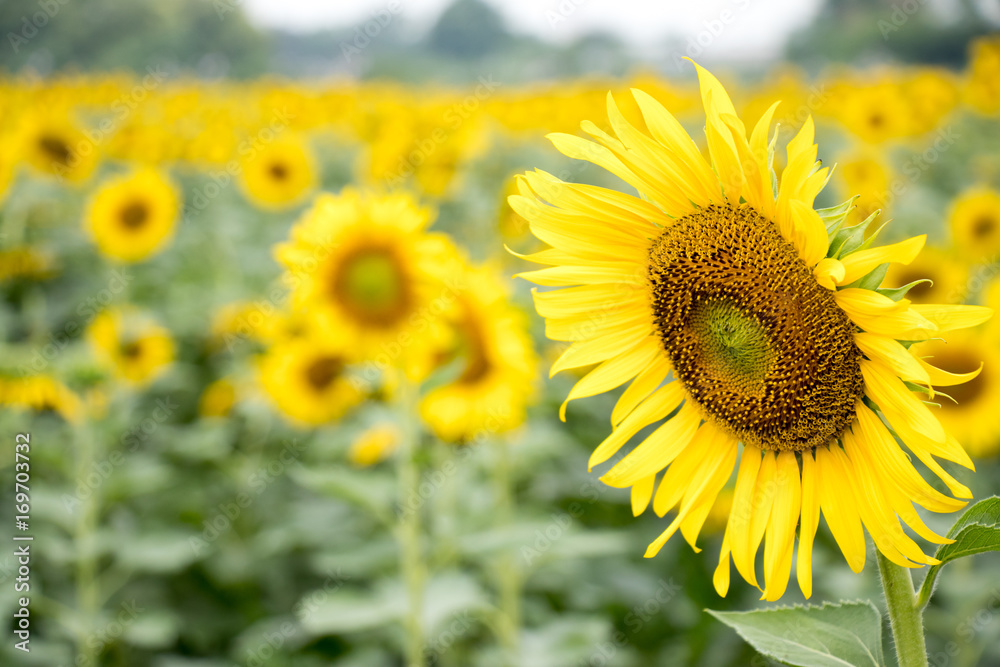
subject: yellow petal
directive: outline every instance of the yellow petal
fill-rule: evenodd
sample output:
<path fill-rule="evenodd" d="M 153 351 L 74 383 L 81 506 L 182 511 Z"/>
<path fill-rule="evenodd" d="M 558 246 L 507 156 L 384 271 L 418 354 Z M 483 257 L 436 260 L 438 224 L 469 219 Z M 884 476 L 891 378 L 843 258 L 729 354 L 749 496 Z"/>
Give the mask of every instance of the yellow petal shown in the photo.
<path fill-rule="evenodd" d="M 644 512 L 648 505 L 652 495 L 655 479 L 655 475 L 651 475 L 639 481 L 631 487 L 631 505 L 633 516 L 638 516 Z"/>
<path fill-rule="evenodd" d="M 843 462 L 838 456 L 840 446 L 832 445 L 828 447 L 821 447 L 816 449 L 817 478 L 820 489 L 820 506 L 827 523 L 850 568 L 857 574 L 863 570 L 866 558 L 866 545 L 855 492 L 850 486 L 851 479 L 844 471 Z"/>
<path fill-rule="evenodd" d="M 926 240 L 926 235 L 920 235 L 895 244 L 857 251 L 841 259 L 846 271 L 839 285 L 849 284 L 863 277 L 882 264 L 891 263 L 908 264 L 913 261 L 922 249 Z"/>
<path fill-rule="evenodd" d="M 797 578 L 801 591 L 806 599 L 811 598 L 812 586 L 812 550 L 814 539 L 818 526 L 820 511 L 819 488 L 817 477 L 817 464 L 811 452 L 805 451 L 801 453 L 802 459 L 801 481 L 802 485 L 801 502 L 801 515 L 796 570 Z"/>
<path fill-rule="evenodd" d="M 727 595 L 730 582 L 730 548 L 729 531 L 727 526 L 724 536 L 720 552 L 719 563 L 713 575 L 713 585 L 718 594 L 723 598 Z"/>
<path fill-rule="evenodd" d="M 672 382 L 663 386 L 625 418 L 622 422 L 593 452 L 588 463 L 588 470 L 605 461 L 617 452 L 633 435 L 646 426 L 665 417 L 677 407 L 687 396 L 680 382 Z"/>
<path fill-rule="evenodd" d="M 794 544 L 795 530 L 801 511 L 801 477 L 795 453 L 790 451 L 783 451 L 776 455 L 776 473 L 774 479 L 774 500 L 768 523 L 764 553 L 765 587 L 762 599 L 770 601 L 778 600 L 786 589 L 789 578 Z"/>
<path fill-rule="evenodd" d="M 907 348 L 894 339 L 879 335 L 866 332 L 855 333 L 855 341 L 861 351 L 868 357 L 882 363 L 902 378 L 908 380 L 925 384 L 931 384 L 930 377 L 925 369 Z"/>
<path fill-rule="evenodd" d="M 658 472 L 670 464 L 679 453 L 688 445 L 698 428 L 701 418 L 701 414 L 694 402 L 689 400 L 684 403 L 676 415 L 665 422 L 611 469 L 601 477 L 601 481 L 610 486 L 618 488 L 624 488 L 649 475 Z"/>
<path fill-rule="evenodd" d="M 834 290 L 843 278 L 845 271 L 844 267 L 839 260 L 832 258 L 824 258 L 817 264 L 813 270 L 813 274 L 819 284 L 827 289 Z"/>
<path fill-rule="evenodd" d="M 865 384 L 866 393 L 892 421 L 892 415 L 901 415 L 911 427 L 938 442 L 943 441 L 946 437 L 944 429 L 925 404 L 918 399 L 901 380 L 882 364 L 872 360 L 862 359 L 860 365 Z"/>

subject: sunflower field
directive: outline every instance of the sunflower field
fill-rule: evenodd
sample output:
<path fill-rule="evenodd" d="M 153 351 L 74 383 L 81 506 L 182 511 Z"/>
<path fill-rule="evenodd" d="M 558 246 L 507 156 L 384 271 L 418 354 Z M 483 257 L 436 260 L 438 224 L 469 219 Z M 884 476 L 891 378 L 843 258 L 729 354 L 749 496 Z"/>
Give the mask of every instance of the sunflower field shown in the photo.
<path fill-rule="evenodd" d="M 0 412 L 5 546 L 0 554 L 1 665 L 163 667 L 297 666 L 516 667 L 691 665 L 1000 665 L 1000 556 L 1000 506 L 1000 392 L 1000 268 L 1000 35 L 971 40 L 961 68 L 897 64 L 807 71 L 785 63 L 751 79 L 686 61 L 682 75 L 641 68 L 625 76 L 519 83 L 486 73 L 463 85 L 416 85 L 385 79 L 304 81 L 277 77 L 207 80 L 153 67 L 138 73 L 0 73 Z M 887 581 L 912 568 L 927 650 L 920 664 Z M 808 603 L 824 617 L 780 616 Z"/>

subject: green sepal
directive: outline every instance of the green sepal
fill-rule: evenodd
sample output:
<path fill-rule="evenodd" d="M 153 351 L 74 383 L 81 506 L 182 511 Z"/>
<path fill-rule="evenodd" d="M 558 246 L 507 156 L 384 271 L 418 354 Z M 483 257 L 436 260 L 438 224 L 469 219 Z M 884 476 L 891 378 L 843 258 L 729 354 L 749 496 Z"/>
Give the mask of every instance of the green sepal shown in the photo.
<path fill-rule="evenodd" d="M 880 265 L 864 276 L 844 287 L 854 287 L 873 291 L 877 291 L 881 284 L 889 267 L 888 263 Z"/>
<path fill-rule="evenodd" d="M 854 208 L 854 203 L 859 197 L 859 195 L 855 195 L 839 205 L 816 210 L 826 228 L 828 236 L 832 239 L 841 228 L 851 210 Z"/>
<path fill-rule="evenodd" d="M 860 249 L 865 242 L 865 233 L 868 227 L 881 211 L 877 210 L 859 224 L 852 227 L 841 229 L 836 233 L 830 243 L 827 256 L 838 259 Z"/>
<path fill-rule="evenodd" d="M 894 301 L 898 301 L 905 297 L 909 290 L 921 283 L 931 283 L 933 286 L 933 281 L 929 279 L 919 279 L 901 287 L 893 288 L 878 288 L 876 291 Z"/>

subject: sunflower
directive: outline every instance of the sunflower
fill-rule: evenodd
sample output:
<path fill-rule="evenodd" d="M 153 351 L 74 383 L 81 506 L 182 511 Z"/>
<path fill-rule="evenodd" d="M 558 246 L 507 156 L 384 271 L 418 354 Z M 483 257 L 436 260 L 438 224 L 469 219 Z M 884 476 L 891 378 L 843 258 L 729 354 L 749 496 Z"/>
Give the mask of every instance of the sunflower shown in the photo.
<path fill-rule="evenodd" d="M 236 385 L 228 378 L 221 378 L 210 383 L 204 390 L 199 399 L 198 412 L 201 417 L 225 417 L 229 415 L 237 399 Z"/>
<path fill-rule="evenodd" d="M 349 350 L 344 339 L 335 335 L 327 335 L 322 337 L 291 339 L 275 344 L 261 357 L 259 367 L 261 383 L 274 405 L 292 421 L 309 426 L 321 425 L 336 420 L 363 398 L 362 392 L 348 374 Z"/>
<path fill-rule="evenodd" d="M 964 90 L 966 102 L 977 111 L 984 114 L 996 114 L 1000 109 L 1000 36 L 995 35 L 976 40 L 971 47 L 970 60 Z"/>
<path fill-rule="evenodd" d="M 952 204 L 949 216 L 949 223 L 954 244 L 971 257 L 996 261 L 1000 252 L 1000 194 L 988 188 L 981 187 L 968 190 L 955 199 Z"/>
<path fill-rule="evenodd" d="M 292 309 L 313 312 L 320 331 L 344 333 L 360 356 L 383 369 L 400 368 L 411 378 L 422 377 L 430 368 L 434 351 L 446 333 L 441 316 L 457 298 L 456 270 L 459 256 L 448 236 L 426 231 L 432 213 L 405 194 L 374 195 L 346 189 L 340 195 L 322 194 L 293 229 L 291 240 L 276 247 L 276 257 L 287 267 L 286 282 L 293 285 Z"/>
<path fill-rule="evenodd" d="M 1000 448 L 1000 422 L 995 418 L 1000 399 L 1000 350 L 979 332 L 961 332 L 965 334 L 948 341 L 934 340 L 918 343 L 911 348 L 912 354 L 933 364 L 941 369 L 933 380 L 946 396 L 939 396 L 934 400 L 941 405 L 940 420 L 945 429 L 963 442 L 972 457 L 985 457 L 995 455 Z"/>
<path fill-rule="evenodd" d="M 78 396 L 61 382 L 50 376 L 44 375 L 22 377 L 0 377 L 0 405 L 8 406 L 17 409 L 26 409 L 40 412 L 50 410 L 58 414 L 68 422 L 78 422 L 83 413 L 83 404 Z"/>
<path fill-rule="evenodd" d="M 440 358 L 443 363 L 458 362 L 457 377 L 431 390 L 421 401 L 420 411 L 423 419 L 434 434 L 447 442 L 465 442 L 484 432 L 499 433 L 513 429 L 524 421 L 526 406 L 533 394 L 532 386 L 537 364 L 524 315 L 509 303 L 502 285 L 491 266 L 469 270 L 450 320 L 455 334 L 454 345 Z"/>
<path fill-rule="evenodd" d="M 838 162 L 838 171 L 839 180 L 846 192 L 859 197 L 854 203 L 856 208 L 852 215 L 858 221 L 863 220 L 877 210 L 885 208 L 889 197 L 891 173 L 888 166 L 875 150 L 863 150 L 857 153 L 849 155 Z"/>
<path fill-rule="evenodd" d="M 265 145 L 258 151 L 250 154 L 242 163 L 242 188 L 250 200 L 261 207 L 277 209 L 291 207 L 298 203 L 315 187 L 317 178 L 315 161 L 304 139 L 289 136 L 283 137 Z"/>
<path fill-rule="evenodd" d="M 36 170 L 41 173 L 60 177 L 72 183 L 81 183 L 90 177 L 98 162 L 98 150 L 94 142 L 90 141 L 81 130 L 64 117 L 53 116 L 31 117 L 22 133 L 22 154 L 28 163 Z"/>
<path fill-rule="evenodd" d="M 130 174 L 113 178 L 104 183 L 91 199 L 84 223 L 86 229 L 102 254 L 110 258 L 125 262 L 139 262 L 163 249 L 174 234 L 180 205 L 178 192 L 163 173 L 150 169 L 143 169 Z"/>
<path fill-rule="evenodd" d="M 376 425 L 366 430 L 352 442 L 348 455 L 349 462 L 358 467 L 368 467 L 376 464 L 388 458 L 398 447 L 402 435 L 398 427 L 392 424 L 386 423 Z"/>
<path fill-rule="evenodd" d="M 925 247 L 915 259 L 907 265 L 893 264 L 888 267 L 883 283 L 885 288 L 899 288 L 910 285 L 905 297 L 917 304 L 946 303 L 958 303 L 964 301 L 969 296 L 969 264 L 954 253 L 936 247 Z"/>
<path fill-rule="evenodd" d="M 49 255 L 29 246 L 20 246 L 0 251 L 0 282 L 21 278 L 36 280 L 47 279 L 53 275 L 52 259 Z"/>
<path fill-rule="evenodd" d="M 721 596 L 729 589 L 731 556 L 743 578 L 757 587 L 756 554 L 763 540 L 764 599 L 777 600 L 787 588 L 798 524 L 797 579 L 806 598 L 812 591 L 811 551 L 821 511 L 851 568 L 860 572 L 865 560 L 864 524 L 878 549 L 894 563 L 911 568 L 934 562 L 903 530 L 899 518 L 927 540 L 945 542 L 924 525 L 910 502 L 938 512 L 953 512 L 966 504 L 936 491 L 914 470 L 894 434 L 959 497 L 971 498 L 969 490 L 943 470 L 935 455 L 971 467 L 970 459 L 906 382 L 927 392 L 940 371 L 912 356 L 903 343 L 978 324 L 990 316 L 987 307 L 916 305 L 898 293 L 877 291 L 877 266 L 911 262 L 925 242 L 922 237 L 875 249 L 864 237 L 864 225 L 840 230 L 850 205 L 815 211 L 812 203 L 829 176 L 817 163 L 813 121 L 809 118 L 787 146 L 787 162 L 779 182 L 773 174 L 768 136 L 773 104 L 748 136 L 725 90 L 711 74 L 697 66 L 706 117 L 707 159 L 668 110 L 642 91 L 632 90 L 652 137 L 625 122 L 610 94 L 607 109 L 614 137 L 587 121 L 582 126 L 598 143 L 559 133 L 549 137 L 565 155 L 598 163 L 638 190 L 641 198 L 594 186 L 565 183 L 542 171 L 525 173 L 511 204 L 551 248 L 526 257 L 549 267 L 521 275 L 539 285 L 564 288 L 533 293 L 550 339 L 573 341 L 552 372 L 598 363 L 569 393 L 568 400 L 603 393 L 631 381 L 611 414 L 613 430 L 591 455 L 590 467 L 606 462 L 644 427 L 657 422 L 658 427 L 600 478 L 609 486 L 631 489 L 634 514 L 651 505 L 659 516 L 677 508 L 676 516 L 645 552 L 652 558 L 678 529 L 692 546 L 717 496 L 736 468 L 734 495 L 714 582 Z"/>
<path fill-rule="evenodd" d="M 146 386 L 162 374 L 174 359 L 174 344 L 169 332 L 146 315 L 132 309 L 111 309 L 100 312 L 88 326 L 87 335 L 92 347 L 100 360 L 113 371 L 115 375 L 129 384 L 137 386 Z"/>

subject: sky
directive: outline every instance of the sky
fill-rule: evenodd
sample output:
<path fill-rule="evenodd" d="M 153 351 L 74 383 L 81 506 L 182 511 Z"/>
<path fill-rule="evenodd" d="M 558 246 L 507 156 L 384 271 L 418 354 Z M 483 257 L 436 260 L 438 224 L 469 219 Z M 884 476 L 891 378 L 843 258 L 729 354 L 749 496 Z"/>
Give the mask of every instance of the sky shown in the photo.
<path fill-rule="evenodd" d="M 705 61 L 742 59 L 761 60 L 779 56 L 785 38 L 794 30 L 809 23 L 821 7 L 821 0 L 702 0 L 696 2 L 681 0 L 486 0 L 503 15 L 511 31 L 532 34 L 547 41 L 564 42 L 596 30 L 612 31 L 634 48 L 636 55 L 651 55 L 662 51 L 663 38 L 669 35 L 680 39 L 686 50 L 701 51 L 695 55 Z M 361 26 L 380 10 L 393 9 L 417 28 L 428 28 L 452 0 L 243 0 L 242 5 L 252 20 L 259 25 L 300 31 Z"/>

